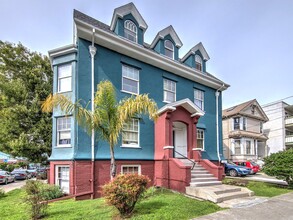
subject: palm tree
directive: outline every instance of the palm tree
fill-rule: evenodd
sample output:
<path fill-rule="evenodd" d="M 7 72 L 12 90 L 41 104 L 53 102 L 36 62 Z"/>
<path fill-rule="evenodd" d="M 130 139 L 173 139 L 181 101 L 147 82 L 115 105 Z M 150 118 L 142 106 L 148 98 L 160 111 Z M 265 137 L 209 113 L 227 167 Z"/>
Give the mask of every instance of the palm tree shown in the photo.
<path fill-rule="evenodd" d="M 119 102 L 117 102 L 115 89 L 110 81 L 102 81 L 97 86 L 97 91 L 94 98 L 94 111 L 87 109 L 87 104 L 84 108 L 80 99 L 74 104 L 67 96 L 60 94 L 49 95 L 41 107 L 44 112 L 51 112 L 54 107 L 58 107 L 67 114 L 74 114 L 77 121 L 80 126 L 85 128 L 89 134 L 94 130 L 99 133 L 101 138 L 109 143 L 111 160 L 110 175 L 112 180 L 116 175 L 116 165 L 114 153 L 114 148 L 123 129 L 123 125 L 132 118 L 139 114 L 148 114 L 150 119 L 156 120 L 158 116 L 157 113 L 157 104 L 145 94 L 138 95 L 123 99 Z"/>

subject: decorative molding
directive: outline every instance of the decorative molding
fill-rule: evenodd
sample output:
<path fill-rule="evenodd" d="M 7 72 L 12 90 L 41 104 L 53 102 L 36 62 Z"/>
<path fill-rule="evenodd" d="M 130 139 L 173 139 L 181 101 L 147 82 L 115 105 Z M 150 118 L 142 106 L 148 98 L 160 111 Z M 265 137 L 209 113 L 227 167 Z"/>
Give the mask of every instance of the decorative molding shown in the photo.
<path fill-rule="evenodd" d="M 163 149 L 174 149 L 174 146 L 164 146 Z"/>
<path fill-rule="evenodd" d="M 208 61 L 210 58 L 202 43 L 200 42 L 191 49 L 190 50 L 181 60 L 183 63 L 190 55 L 194 55 L 197 50 L 198 52 L 198 49 L 201 53 L 203 57 L 204 61 Z"/>
<path fill-rule="evenodd" d="M 171 37 L 174 40 L 175 44 L 175 46 L 179 48 L 182 47 L 183 44 L 175 31 L 172 25 L 171 25 L 162 30 L 158 32 L 158 33 L 153 41 L 150 46 L 152 48 L 154 48 L 156 44 L 160 39 L 164 39 L 169 33 Z"/>

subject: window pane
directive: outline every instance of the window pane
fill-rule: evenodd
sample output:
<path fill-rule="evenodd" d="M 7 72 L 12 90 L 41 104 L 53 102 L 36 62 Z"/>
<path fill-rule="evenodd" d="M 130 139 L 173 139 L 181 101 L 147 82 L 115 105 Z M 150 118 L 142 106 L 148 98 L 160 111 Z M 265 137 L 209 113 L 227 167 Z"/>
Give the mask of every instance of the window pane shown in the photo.
<path fill-rule="evenodd" d="M 71 64 L 65 64 L 67 65 L 62 65 L 58 66 L 58 78 L 62 78 L 71 76 L 72 73 L 71 68 Z"/>
<path fill-rule="evenodd" d="M 139 127 L 138 123 L 139 123 L 138 119 L 131 119 L 128 123 L 124 124 L 122 135 L 122 144 L 127 145 L 138 145 L 139 133 Z"/>
<path fill-rule="evenodd" d="M 71 77 L 66 77 L 68 78 L 63 78 L 59 79 L 58 84 L 59 82 L 59 85 L 58 92 L 62 92 L 71 91 Z"/>
<path fill-rule="evenodd" d="M 137 28 L 135 24 L 131 21 L 130 20 L 126 20 L 124 24 L 124 37 L 134 42 L 137 42 Z"/>
<path fill-rule="evenodd" d="M 176 100 L 176 84 L 175 82 L 170 80 L 164 79 L 164 101 L 171 102 L 177 101 Z"/>
<path fill-rule="evenodd" d="M 204 148 L 204 130 L 200 129 L 197 129 L 197 148 L 205 149 Z"/>
<path fill-rule="evenodd" d="M 139 82 L 135 81 L 125 78 L 123 78 L 123 88 L 121 88 L 125 91 L 131 92 L 134 93 L 138 93 L 138 83 Z"/>
<path fill-rule="evenodd" d="M 170 49 L 165 48 L 165 55 L 168 57 L 173 59 L 173 51 L 169 50 Z"/>

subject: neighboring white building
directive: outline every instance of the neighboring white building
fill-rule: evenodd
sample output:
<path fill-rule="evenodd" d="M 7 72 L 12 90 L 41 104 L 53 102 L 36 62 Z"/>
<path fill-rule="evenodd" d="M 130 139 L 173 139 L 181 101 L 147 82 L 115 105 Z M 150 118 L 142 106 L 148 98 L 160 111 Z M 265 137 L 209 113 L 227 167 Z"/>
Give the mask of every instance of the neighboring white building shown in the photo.
<path fill-rule="evenodd" d="M 266 143 L 267 145 L 268 155 L 293 147 L 293 105 L 290 105 L 282 101 L 272 103 L 261 106 L 262 108 L 270 120 L 263 125 L 264 132 L 269 138 Z"/>

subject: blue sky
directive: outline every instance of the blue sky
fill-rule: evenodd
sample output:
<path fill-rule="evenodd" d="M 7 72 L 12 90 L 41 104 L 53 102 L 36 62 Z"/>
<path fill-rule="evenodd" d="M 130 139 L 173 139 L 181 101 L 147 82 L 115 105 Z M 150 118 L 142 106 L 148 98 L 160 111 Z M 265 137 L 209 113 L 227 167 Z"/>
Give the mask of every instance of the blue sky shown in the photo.
<path fill-rule="evenodd" d="M 223 93 L 223 109 L 231 106 L 256 98 L 261 105 L 293 96 L 293 72 L 291 68 L 293 61 L 293 1 L 289 0 L 197 0 L 183 0 L 179 1 L 159 0 L 132 0 L 149 26 L 145 34 L 145 42 L 151 43 L 158 31 L 172 24 L 183 44 L 179 54 L 182 58 L 187 51 L 199 42 L 202 42 L 210 57 L 206 67 L 208 71 L 232 86 Z M 47 51 L 62 46 L 72 43 L 73 22 L 72 15 L 74 8 L 105 23 L 110 24 L 114 8 L 130 2 L 125 0 L 73 0 L 69 1 L 61 0 L 0 0 L 0 41 L 20 42 L 32 50 L 40 52 L 47 55 Z M 283 100 L 289 104 L 293 104 L 293 98 Z"/>

